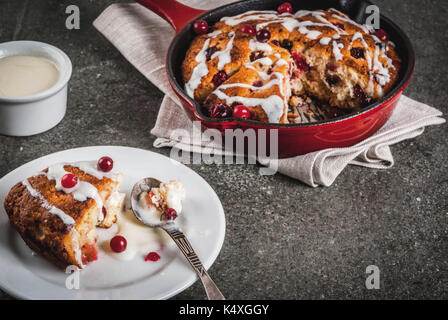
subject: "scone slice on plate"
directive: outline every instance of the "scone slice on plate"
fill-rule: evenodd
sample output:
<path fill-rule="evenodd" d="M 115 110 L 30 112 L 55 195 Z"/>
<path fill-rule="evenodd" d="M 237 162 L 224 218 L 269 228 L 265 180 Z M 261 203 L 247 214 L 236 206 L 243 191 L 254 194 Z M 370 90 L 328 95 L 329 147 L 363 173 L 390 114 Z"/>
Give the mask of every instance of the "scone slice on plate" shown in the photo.
<path fill-rule="evenodd" d="M 121 174 L 105 174 L 96 169 L 95 162 L 84 162 L 76 164 L 59 164 L 51 166 L 35 176 L 30 177 L 16 184 L 10 191 L 5 200 L 4 206 L 12 225 L 19 233 L 26 243 L 32 250 L 46 258 L 59 267 L 64 268 L 70 265 L 75 265 L 81 268 L 90 262 L 97 259 L 97 250 L 96 246 L 97 236 L 96 226 L 109 227 L 115 222 L 123 204 L 124 194 L 119 193 L 119 187 L 121 180 Z M 69 185 L 76 180 L 76 185 Z"/>

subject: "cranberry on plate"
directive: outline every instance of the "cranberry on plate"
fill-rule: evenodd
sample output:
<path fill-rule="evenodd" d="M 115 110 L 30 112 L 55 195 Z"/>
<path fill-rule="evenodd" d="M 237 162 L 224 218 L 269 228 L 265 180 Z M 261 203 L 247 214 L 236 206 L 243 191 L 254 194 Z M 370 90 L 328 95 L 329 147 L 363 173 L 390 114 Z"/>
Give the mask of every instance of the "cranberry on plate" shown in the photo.
<path fill-rule="evenodd" d="M 167 220 L 174 220 L 178 217 L 177 212 L 174 208 L 167 208 L 164 213 L 164 219 Z"/>
<path fill-rule="evenodd" d="M 283 13 L 292 13 L 293 11 L 293 9 L 291 4 L 287 2 L 286 2 L 282 4 L 278 7 L 278 13 L 282 14 Z"/>
<path fill-rule="evenodd" d="M 98 162 L 97 166 L 99 170 L 105 172 L 109 172 L 112 170 L 113 166 L 113 160 L 109 157 L 106 156 L 99 159 Z"/>
<path fill-rule="evenodd" d="M 148 253 L 146 257 L 145 256 L 144 261 L 150 261 L 155 262 L 159 260 L 160 259 L 160 255 L 156 252 L 151 252 L 149 253 Z"/>
<path fill-rule="evenodd" d="M 78 182 L 78 178 L 74 175 L 70 173 L 67 173 L 62 177 L 61 182 L 62 187 L 66 189 L 70 189 L 76 186 Z"/>
<path fill-rule="evenodd" d="M 249 109 L 246 106 L 242 105 L 237 105 L 239 106 L 235 106 L 233 110 L 233 117 L 239 119 L 246 120 L 250 119 L 251 115 L 251 113 Z"/>
<path fill-rule="evenodd" d="M 209 25 L 208 24 L 205 20 L 198 20 L 194 22 L 193 27 L 194 30 L 196 34 L 201 35 L 207 33 L 209 29 Z"/>
<path fill-rule="evenodd" d="M 120 253 L 126 250 L 127 245 L 127 241 L 126 240 L 123 236 L 117 235 L 118 236 L 114 236 L 110 241 L 110 246 L 113 251 L 117 253 Z"/>

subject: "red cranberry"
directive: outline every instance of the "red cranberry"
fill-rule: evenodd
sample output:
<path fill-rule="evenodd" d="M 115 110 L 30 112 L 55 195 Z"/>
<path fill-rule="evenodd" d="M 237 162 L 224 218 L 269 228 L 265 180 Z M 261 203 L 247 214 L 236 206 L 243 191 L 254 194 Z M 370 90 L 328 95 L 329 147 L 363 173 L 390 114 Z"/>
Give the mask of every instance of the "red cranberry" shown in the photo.
<path fill-rule="evenodd" d="M 119 253 L 125 251 L 127 246 L 127 242 L 125 238 L 123 236 L 117 235 L 118 236 L 114 236 L 110 241 L 110 246 L 113 251 L 117 253 Z"/>
<path fill-rule="evenodd" d="M 293 11 L 293 9 L 291 4 L 287 2 L 286 2 L 282 4 L 278 7 L 278 13 L 282 14 L 283 13 L 292 13 Z"/>
<path fill-rule="evenodd" d="M 178 215 L 175 209 L 171 208 L 167 208 L 164 213 L 164 216 L 165 220 L 174 220 L 176 219 Z"/>
<path fill-rule="evenodd" d="M 97 165 L 98 169 L 104 172 L 108 172 L 112 170 L 113 166 L 113 160 L 109 157 L 105 156 L 105 157 L 100 158 Z"/>
<path fill-rule="evenodd" d="M 350 50 L 352 57 L 357 58 L 355 59 L 360 59 L 365 57 L 365 49 L 357 47 L 355 47 Z"/>
<path fill-rule="evenodd" d="M 345 27 L 342 23 L 334 22 L 332 24 L 342 30 L 345 30 Z"/>
<path fill-rule="evenodd" d="M 222 70 L 221 70 L 213 76 L 212 81 L 215 86 L 216 87 L 217 87 L 227 80 L 228 77 L 226 72 Z"/>
<path fill-rule="evenodd" d="M 205 54 L 206 52 L 206 61 L 209 61 L 210 60 L 212 55 L 217 51 L 219 50 L 217 46 L 213 46 L 211 47 L 206 49 Z"/>
<path fill-rule="evenodd" d="M 61 180 L 61 184 L 63 188 L 70 189 L 76 186 L 78 182 L 78 178 L 74 175 L 70 173 L 68 173 L 64 175 Z"/>
<path fill-rule="evenodd" d="M 306 59 L 297 52 L 294 52 L 292 56 L 296 63 L 298 69 L 306 73 L 309 72 L 310 68 L 310 67 L 306 61 Z"/>
<path fill-rule="evenodd" d="M 207 33 L 209 29 L 209 25 L 208 24 L 205 20 L 198 20 L 194 22 L 193 27 L 194 30 L 196 34 L 201 35 Z"/>
<path fill-rule="evenodd" d="M 159 260 L 160 259 L 160 255 L 158 253 L 154 252 L 149 252 L 151 253 L 148 253 L 144 259 L 144 261 L 150 261 L 155 262 Z"/>
<path fill-rule="evenodd" d="M 381 29 L 380 29 L 376 31 L 375 34 L 378 38 L 384 41 L 387 41 L 389 39 L 389 35 L 388 34 L 385 30 Z"/>
<path fill-rule="evenodd" d="M 217 103 L 212 105 L 211 105 L 209 109 L 209 114 L 211 118 L 227 118 L 231 117 L 232 113 L 232 109 L 228 106 L 222 103 Z"/>
<path fill-rule="evenodd" d="M 280 42 L 277 40 L 272 40 L 271 43 L 277 46 L 280 46 Z"/>
<path fill-rule="evenodd" d="M 263 51 L 255 51 L 251 53 L 250 57 L 250 61 L 252 62 L 259 59 L 263 58 L 265 56 Z"/>
<path fill-rule="evenodd" d="M 260 80 L 253 82 L 252 86 L 253 85 L 255 87 L 261 87 L 263 86 L 263 82 Z"/>
<path fill-rule="evenodd" d="M 103 218 L 106 218 L 107 214 L 107 210 L 103 205 L 102 210 Z"/>
<path fill-rule="evenodd" d="M 254 28 L 250 25 L 248 24 L 246 24 L 241 27 L 241 32 L 246 33 L 250 35 L 255 35 L 255 33 L 256 33 Z"/>
<path fill-rule="evenodd" d="M 289 39 L 284 39 L 281 43 L 281 47 L 284 47 L 282 48 L 289 50 L 287 51 L 291 51 L 291 50 L 293 46 L 293 45 L 292 41 L 288 40 Z"/>
<path fill-rule="evenodd" d="M 237 105 L 233 110 L 233 117 L 239 119 L 246 120 L 250 119 L 251 115 L 251 113 L 249 109 L 246 106 L 242 105 Z"/>
<path fill-rule="evenodd" d="M 256 33 L 256 37 L 258 41 L 264 43 L 268 42 L 271 36 L 271 33 L 266 29 L 261 29 Z"/>

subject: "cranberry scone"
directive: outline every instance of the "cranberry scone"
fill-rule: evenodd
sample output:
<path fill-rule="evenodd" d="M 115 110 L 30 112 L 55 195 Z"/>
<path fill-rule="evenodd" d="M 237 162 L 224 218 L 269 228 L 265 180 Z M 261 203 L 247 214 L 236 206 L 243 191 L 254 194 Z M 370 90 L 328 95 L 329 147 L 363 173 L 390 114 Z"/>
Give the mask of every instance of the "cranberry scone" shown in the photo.
<path fill-rule="evenodd" d="M 35 252 L 41 255 L 59 267 L 64 268 L 70 265 L 75 265 L 82 269 L 88 263 L 97 259 L 97 234 L 96 227 L 110 228 L 117 220 L 117 216 L 123 207 L 125 195 L 119 192 L 121 174 L 111 173 L 113 162 L 109 157 L 104 157 L 97 161 L 88 161 L 69 164 L 54 164 L 41 172 L 18 183 L 11 189 L 5 200 L 4 205 L 11 224 L 19 233 L 27 245 Z"/>
<path fill-rule="evenodd" d="M 360 25 L 341 12 L 335 9 L 311 11 L 303 10 L 293 13 L 290 4 L 287 11 L 284 5 L 277 11 L 251 11 L 232 17 L 225 17 L 193 40 L 182 64 L 182 74 L 187 94 L 202 104 L 207 115 L 216 118 L 232 116 L 232 109 L 244 107 L 248 109 L 251 119 L 269 123 L 295 123 L 312 122 L 335 117 L 355 111 L 380 99 L 389 92 L 398 79 L 401 63 L 394 44 L 384 30 L 376 30 L 366 25 Z"/>

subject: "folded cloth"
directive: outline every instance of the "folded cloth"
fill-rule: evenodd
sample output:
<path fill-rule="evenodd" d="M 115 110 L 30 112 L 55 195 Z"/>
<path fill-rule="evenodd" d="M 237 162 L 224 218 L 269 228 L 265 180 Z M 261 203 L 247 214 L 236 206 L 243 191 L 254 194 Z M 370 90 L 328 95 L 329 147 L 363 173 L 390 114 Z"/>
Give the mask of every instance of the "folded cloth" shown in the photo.
<path fill-rule="evenodd" d="M 171 89 L 165 70 L 165 59 L 169 44 L 168 40 L 175 35 L 172 28 L 162 19 L 147 9 L 137 4 L 112 4 L 94 21 L 94 25 L 123 55 L 132 64 L 149 80 L 165 94 L 157 119 L 156 124 L 151 133 L 157 137 L 154 143 L 155 148 L 174 147 L 189 152 L 223 154 L 230 154 L 222 150 L 219 145 L 214 146 L 209 140 L 195 139 L 177 139 L 179 129 L 192 133 L 194 124 L 184 112 L 176 95 Z M 330 186 L 345 167 L 349 164 L 378 169 L 387 169 L 395 164 L 391 153 L 390 146 L 401 141 L 413 138 L 422 134 L 426 126 L 441 124 L 445 122 L 440 111 L 403 95 L 390 119 L 376 134 L 352 147 L 327 149 L 288 159 L 275 160 L 275 167 L 278 172 L 299 180 L 313 187 L 322 186 Z M 209 9 L 231 1 L 214 1 L 190 1 L 189 5 L 199 8 Z M 263 165 L 274 167 L 273 160 L 265 159 L 257 159 Z"/>

